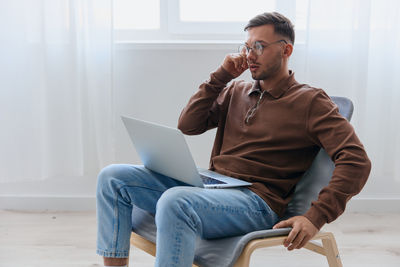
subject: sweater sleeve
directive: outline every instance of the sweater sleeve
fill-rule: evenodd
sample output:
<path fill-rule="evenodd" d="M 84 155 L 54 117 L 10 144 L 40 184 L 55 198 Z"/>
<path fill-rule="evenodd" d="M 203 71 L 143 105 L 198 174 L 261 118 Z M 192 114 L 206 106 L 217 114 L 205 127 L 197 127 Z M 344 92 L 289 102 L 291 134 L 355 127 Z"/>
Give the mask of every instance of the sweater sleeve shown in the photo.
<path fill-rule="evenodd" d="M 233 78 L 230 73 L 221 67 L 214 72 L 210 74 L 210 79 L 200 85 L 199 89 L 191 98 L 181 113 L 178 123 L 178 127 L 184 134 L 191 135 L 200 134 L 210 129 L 217 127 L 220 116 L 228 102 L 229 102 L 229 94 L 233 85 L 226 87 L 227 83 L 231 81 Z"/>
<path fill-rule="evenodd" d="M 332 102 L 327 94 L 322 90 L 318 90 L 311 101 L 308 117 L 307 125 L 309 136 L 314 143 L 324 148 L 335 164 L 335 168 L 330 183 L 319 192 L 318 200 L 312 202 L 311 208 L 304 214 L 319 230 L 326 223 L 330 223 L 343 213 L 346 205 L 350 198 L 359 193 L 365 184 L 369 175 L 371 167 L 371 163 L 365 151 L 352 126 L 344 117 L 339 114 L 337 106 Z"/>

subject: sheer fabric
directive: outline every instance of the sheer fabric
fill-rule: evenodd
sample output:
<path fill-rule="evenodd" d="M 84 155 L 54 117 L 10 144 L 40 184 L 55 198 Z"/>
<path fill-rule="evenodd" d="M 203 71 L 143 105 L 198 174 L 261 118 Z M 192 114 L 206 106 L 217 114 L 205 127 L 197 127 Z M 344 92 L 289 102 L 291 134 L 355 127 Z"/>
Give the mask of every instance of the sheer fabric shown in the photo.
<path fill-rule="evenodd" d="M 112 114 L 112 42 L 111 1 L 105 0 L 82 1 L 78 0 L 15 0 L 11 1 L 0 1 L 0 81 L 0 182 L 50 179 L 56 177 L 78 177 L 97 170 L 111 162 L 113 157 Z"/>
<path fill-rule="evenodd" d="M 112 83 L 113 75 L 112 0 L 14 0 L 0 2 L 0 182 L 11 182 L 25 180 L 43 180 L 61 176 L 80 177 L 88 173 L 95 174 L 115 159 L 114 144 L 115 133 L 113 129 L 119 117 L 112 114 L 118 103 L 114 103 Z M 367 150 L 373 164 L 371 176 L 384 179 L 383 183 L 375 182 L 367 184 L 366 192 L 386 195 L 396 190 L 400 181 L 400 171 L 396 163 L 400 161 L 400 125 L 399 121 L 400 107 L 400 30 L 400 0 L 346 0 L 330 1 L 308 0 L 305 21 L 298 30 L 299 38 L 290 64 L 298 80 L 325 89 L 329 95 L 345 95 L 354 101 L 355 111 L 352 122 Z M 182 74 L 171 71 L 170 75 L 179 79 Z M 168 67 L 169 63 L 158 62 Z M 292 4 L 302 0 L 286 2 Z"/>

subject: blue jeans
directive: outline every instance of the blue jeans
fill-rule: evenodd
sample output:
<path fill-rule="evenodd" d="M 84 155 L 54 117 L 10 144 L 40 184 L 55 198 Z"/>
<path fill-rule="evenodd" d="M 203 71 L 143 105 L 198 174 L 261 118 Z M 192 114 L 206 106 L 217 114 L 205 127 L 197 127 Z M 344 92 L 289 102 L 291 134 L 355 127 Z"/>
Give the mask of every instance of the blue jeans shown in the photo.
<path fill-rule="evenodd" d="M 117 164 L 108 166 L 101 171 L 98 177 L 97 192 L 97 221 L 98 225 L 97 242 L 97 253 L 103 257 L 124 258 L 129 257 L 130 237 L 132 229 L 131 220 L 132 204 L 154 214 L 157 228 L 156 257 L 155 266 L 191 266 L 194 258 L 196 236 L 206 239 L 240 235 L 253 231 L 271 228 L 278 221 L 278 217 L 262 199 L 247 188 L 215 189 L 206 189 L 194 187 L 149 170 L 142 166 Z"/>

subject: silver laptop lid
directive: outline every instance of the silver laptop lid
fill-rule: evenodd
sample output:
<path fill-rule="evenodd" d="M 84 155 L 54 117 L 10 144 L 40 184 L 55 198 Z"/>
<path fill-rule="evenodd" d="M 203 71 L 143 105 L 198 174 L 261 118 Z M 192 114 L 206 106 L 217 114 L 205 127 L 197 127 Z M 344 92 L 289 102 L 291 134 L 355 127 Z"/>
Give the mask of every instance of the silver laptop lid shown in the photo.
<path fill-rule="evenodd" d="M 177 129 L 164 126 L 140 120 L 123 116 L 121 116 L 130 137 L 145 167 L 151 170 L 176 179 L 183 182 L 199 187 L 204 187 L 195 164 L 184 137 L 182 133 Z"/>

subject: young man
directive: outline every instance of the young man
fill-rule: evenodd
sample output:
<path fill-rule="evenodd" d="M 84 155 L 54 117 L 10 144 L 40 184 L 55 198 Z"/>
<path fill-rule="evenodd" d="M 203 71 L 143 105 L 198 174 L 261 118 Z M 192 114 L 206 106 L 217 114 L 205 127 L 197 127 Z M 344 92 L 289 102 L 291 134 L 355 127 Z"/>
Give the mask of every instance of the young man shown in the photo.
<path fill-rule="evenodd" d="M 99 176 L 97 196 L 98 218 L 98 253 L 103 256 L 105 265 L 115 266 L 127 264 L 131 226 L 132 204 L 155 214 L 157 229 L 157 245 L 156 266 L 191 266 L 194 256 L 194 247 L 196 236 L 204 238 L 217 238 L 244 234 L 252 231 L 271 228 L 293 227 L 284 245 L 290 250 L 303 247 L 319 230 L 323 225 L 336 219 L 344 210 L 347 201 L 362 189 L 370 172 L 370 162 L 363 147 L 349 122 L 339 114 L 337 108 L 323 90 L 297 83 L 292 72 L 288 68 L 288 62 L 293 50 L 294 32 L 292 23 L 278 12 L 261 14 L 250 21 L 246 27 L 248 38 L 238 54 L 227 55 L 222 64 L 199 89 L 192 97 L 179 118 L 178 128 L 187 135 L 200 134 L 217 126 L 217 131 L 209 168 L 223 174 L 251 182 L 252 186 L 245 188 L 207 190 L 184 185 L 176 180 L 155 173 L 140 166 L 124 165 L 112 165 L 102 170 Z M 295 185 L 310 166 L 320 147 L 324 148 L 335 162 L 335 169 L 330 184 L 321 191 L 319 197 L 305 214 L 277 223 L 291 198 Z M 237 81 L 227 84 L 249 68 L 254 82 Z"/>

